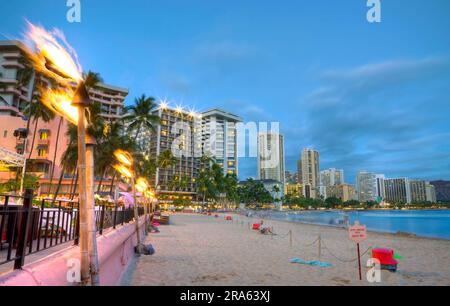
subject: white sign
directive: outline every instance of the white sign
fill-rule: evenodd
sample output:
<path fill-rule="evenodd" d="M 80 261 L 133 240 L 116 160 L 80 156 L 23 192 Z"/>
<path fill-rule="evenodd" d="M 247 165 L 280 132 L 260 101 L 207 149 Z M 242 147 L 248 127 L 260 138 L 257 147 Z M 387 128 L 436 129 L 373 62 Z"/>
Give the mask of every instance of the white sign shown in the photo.
<path fill-rule="evenodd" d="M 354 225 L 349 227 L 349 238 L 356 243 L 360 243 L 367 239 L 367 233 L 366 226 L 360 225 L 359 222 L 356 221 Z"/>

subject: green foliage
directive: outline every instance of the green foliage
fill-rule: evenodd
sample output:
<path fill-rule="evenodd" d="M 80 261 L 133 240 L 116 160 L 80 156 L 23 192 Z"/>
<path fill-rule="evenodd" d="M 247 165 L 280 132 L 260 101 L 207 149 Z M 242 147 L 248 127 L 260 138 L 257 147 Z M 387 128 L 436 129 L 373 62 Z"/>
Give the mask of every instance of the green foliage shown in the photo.
<path fill-rule="evenodd" d="M 252 205 L 259 206 L 266 203 L 273 203 L 274 200 L 270 192 L 265 189 L 263 183 L 249 178 L 243 185 L 238 188 L 238 193 L 240 201 L 248 205 Z"/>
<path fill-rule="evenodd" d="M 17 191 L 21 190 L 20 189 L 20 183 L 21 185 L 20 179 L 14 180 L 16 179 L 12 179 L 2 184 L 0 184 L 0 193 L 7 193 Z M 39 177 L 34 176 L 30 175 L 26 175 L 24 179 L 24 190 L 27 189 L 31 189 L 35 190 L 40 187 L 39 186 Z"/>

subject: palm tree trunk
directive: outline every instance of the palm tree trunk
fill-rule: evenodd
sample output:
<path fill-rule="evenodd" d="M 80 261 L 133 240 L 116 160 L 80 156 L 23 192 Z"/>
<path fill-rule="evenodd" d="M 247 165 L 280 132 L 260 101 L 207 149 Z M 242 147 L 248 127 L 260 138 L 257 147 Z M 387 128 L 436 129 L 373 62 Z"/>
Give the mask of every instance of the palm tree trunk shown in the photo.
<path fill-rule="evenodd" d="M 111 183 L 110 188 L 110 193 L 111 197 L 113 195 L 113 191 L 115 180 L 117 173 L 115 170 L 114 172 Z"/>
<path fill-rule="evenodd" d="M 58 195 L 62 182 L 64 175 L 65 169 L 63 168 L 61 172 L 61 175 L 60 175 L 56 191 L 55 192 L 52 203 L 52 205 L 54 204 Z"/>
<path fill-rule="evenodd" d="M 75 178 L 75 184 L 73 185 L 73 189 L 71 195 L 70 194 L 70 199 L 73 200 L 75 196 L 76 190 L 77 192 L 77 187 L 79 178 L 79 174 L 77 170 Z"/>
<path fill-rule="evenodd" d="M 32 159 L 31 158 L 33 151 L 37 129 L 39 118 L 35 118 L 35 128 L 34 128 L 32 141 L 30 149 L 30 153 L 28 159 Z M 25 151 L 25 148 L 24 149 Z"/>
<path fill-rule="evenodd" d="M 55 149 L 52 164 L 52 168 L 50 177 L 49 188 L 49 193 L 51 194 L 53 178 L 54 174 L 56 159 L 57 152 L 58 148 L 58 144 L 59 140 L 60 132 L 63 120 L 63 117 L 60 117 L 60 121 L 58 127 L 56 140 L 55 145 Z"/>
<path fill-rule="evenodd" d="M 101 187 L 103 182 L 103 180 L 105 176 L 107 171 L 107 167 L 105 167 L 103 171 L 98 185 L 97 192 L 98 193 L 102 192 L 101 191 Z"/>

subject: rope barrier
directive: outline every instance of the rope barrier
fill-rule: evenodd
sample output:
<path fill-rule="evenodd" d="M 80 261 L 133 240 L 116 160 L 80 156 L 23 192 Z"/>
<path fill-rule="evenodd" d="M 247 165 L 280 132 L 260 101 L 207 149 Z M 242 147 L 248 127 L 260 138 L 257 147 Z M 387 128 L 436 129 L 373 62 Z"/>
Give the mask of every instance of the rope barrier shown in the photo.
<path fill-rule="evenodd" d="M 358 257 L 351 259 L 343 259 L 339 256 L 333 253 L 327 246 L 320 234 L 313 242 L 305 244 L 295 244 L 295 247 L 305 248 L 311 247 L 318 244 L 318 256 L 320 259 L 322 249 L 326 250 L 332 257 L 341 262 L 346 263 L 350 263 L 358 261 Z M 285 234 L 279 235 L 274 233 L 273 228 L 271 226 L 272 233 L 271 231 L 272 240 L 274 235 L 275 236 L 281 239 L 288 237 L 290 238 L 290 247 L 293 247 L 292 230 L 290 230 Z M 364 256 L 369 253 L 372 248 L 370 247 L 360 255 L 360 259 Z M 248 229 L 252 230 L 251 229 L 251 222 L 247 220 Z M 243 228 L 245 221 L 241 220 L 240 223 Z M 237 219 L 235 223 L 239 225 L 239 220 Z M 234 219 L 233 222 L 234 224 Z"/>
<path fill-rule="evenodd" d="M 340 258 L 341 257 L 336 255 L 324 244 L 323 248 L 328 251 L 330 255 L 339 261 L 346 263 L 350 263 L 354 262 L 358 260 L 358 257 L 357 257 L 354 259 L 349 260 Z M 361 254 L 359 258 L 361 258 L 369 252 L 372 248 L 370 246 L 366 251 Z"/>

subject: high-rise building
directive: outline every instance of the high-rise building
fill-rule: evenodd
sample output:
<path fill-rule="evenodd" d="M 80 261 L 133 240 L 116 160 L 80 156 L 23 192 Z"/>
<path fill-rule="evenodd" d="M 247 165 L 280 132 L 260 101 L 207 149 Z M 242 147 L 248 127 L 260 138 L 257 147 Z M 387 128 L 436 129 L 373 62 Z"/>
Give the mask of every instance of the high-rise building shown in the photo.
<path fill-rule="evenodd" d="M 225 174 L 234 174 L 238 175 L 238 159 L 237 136 L 236 124 L 243 121 L 241 118 L 228 112 L 218 109 L 212 109 L 202 113 L 202 146 L 203 154 L 213 156 L 218 164 L 222 166 Z"/>
<path fill-rule="evenodd" d="M 422 180 L 409 180 L 411 196 L 411 203 L 422 203 L 427 201 L 426 186 L 426 182 Z"/>
<path fill-rule="evenodd" d="M 261 180 L 274 180 L 280 182 L 283 186 L 284 191 L 285 177 L 285 170 L 284 147 L 284 136 L 278 133 L 267 132 L 265 133 L 260 133 L 258 136 L 258 178 Z"/>
<path fill-rule="evenodd" d="M 411 203 L 411 193 L 409 179 L 405 178 L 397 178 L 393 179 L 385 179 L 385 187 L 386 201 L 390 203 L 400 203 L 407 204 Z"/>
<path fill-rule="evenodd" d="M 329 168 L 331 169 L 324 170 L 320 172 L 320 195 L 324 197 L 325 198 L 329 197 L 327 194 L 327 187 L 332 186 L 344 184 L 344 171 L 341 169 Z"/>
<path fill-rule="evenodd" d="M 23 139 L 17 139 L 14 135 L 14 131 L 18 129 L 27 129 L 29 119 L 24 116 L 23 110 L 31 103 L 39 103 L 32 98 L 38 93 L 38 86 L 48 86 L 50 82 L 41 76 L 36 77 L 26 55 L 30 52 L 27 46 L 17 41 L 0 41 L 0 135 L 1 139 L 0 146 L 10 151 L 29 154 L 31 158 L 27 165 L 27 172 L 40 178 L 41 192 L 46 193 L 50 191 L 48 187 L 51 174 L 53 173 L 53 179 L 59 179 L 62 170 L 60 166 L 62 156 L 68 146 L 68 139 L 66 133 L 68 124 L 66 120 L 62 120 L 57 116 L 48 123 L 41 120 L 30 122 L 27 142 Z M 113 121 L 121 118 L 124 101 L 128 93 L 126 89 L 100 83 L 90 90 L 89 94 L 92 101 L 101 103 L 102 107 L 101 115 L 108 121 Z M 0 181 L 8 180 L 15 174 L 8 169 L 0 169 Z M 67 194 L 69 189 L 70 179 L 63 178 L 60 193 Z M 33 138 L 35 134 L 35 141 L 33 146 Z"/>
<path fill-rule="evenodd" d="M 29 49 L 19 41 L 0 41 L 0 83 L 5 87 L 1 90 L 0 109 L 0 115 L 22 116 L 22 112 L 31 100 L 32 98 L 34 87 L 34 77 L 28 73 L 26 55 Z"/>
<path fill-rule="evenodd" d="M 156 133 L 151 133 L 150 137 L 148 154 L 148 158 L 157 162 L 159 156 L 165 151 L 170 151 L 176 159 L 176 163 L 166 169 L 159 167 L 153 182 L 161 194 L 171 194 L 176 193 L 191 196 L 195 194 L 195 181 L 198 175 L 201 152 L 201 119 L 198 115 L 185 111 L 180 108 L 174 109 L 167 107 L 159 107 L 153 114 L 159 116 L 162 124 L 158 125 Z M 177 185 L 177 181 L 185 181 L 185 186 Z"/>
<path fill-rule="evenodd" d="M 295 184 L 299 183 L 298 182 L 298 174 L 297 172 L 285 171 L 285 177 L 286 183 Z"/>
<path fill-rule="evenodd" d="M 124 104 L 125 100 L 129 93 L 128 89 L 118 87 L 102 83 L 98 83 L 94 88 L 89 89 L 89 96 L 93 102 L 97 102 L 101 104 L 101 115 L 106 120 L 110 122 L 114 122 L 122 118 L 123 114 Z"/>
<path fill-rule="evenodd" d="M 316 198 L 319 196 L 320 174 L 319 152 L 309 148 L 305 148 L 301 155 L 301 174 L 303 189 L 303 193 L 306 198 Z"/>
<path fill-rule="evenodd" d="M 426 182 L 426 201 L 429 202 L 433 203 L 437 203 L 436 192 L 435 186 L 428 182 Z"/>
<path fill-rule="evenodd" d="M 385 176 L 381 174 L 377 174 L 365 171 L 360 171 L 357 175 L 356 185 L 358 196 L 358 200 L 361 202 L 378 201 L 385 198 L 384 185 Z"/>
<path fill-rule="evenodd" d="M 344 202 L 351 200 L 355 200 L 357 197 L 356 191 L 354 187 L 355 186 L 353 186 L 349 184 L 340 184 L 336 185 L 331 185 L 326 187 L 326 191 L 327 197 L 335 197 L 340 199 Z"/>

